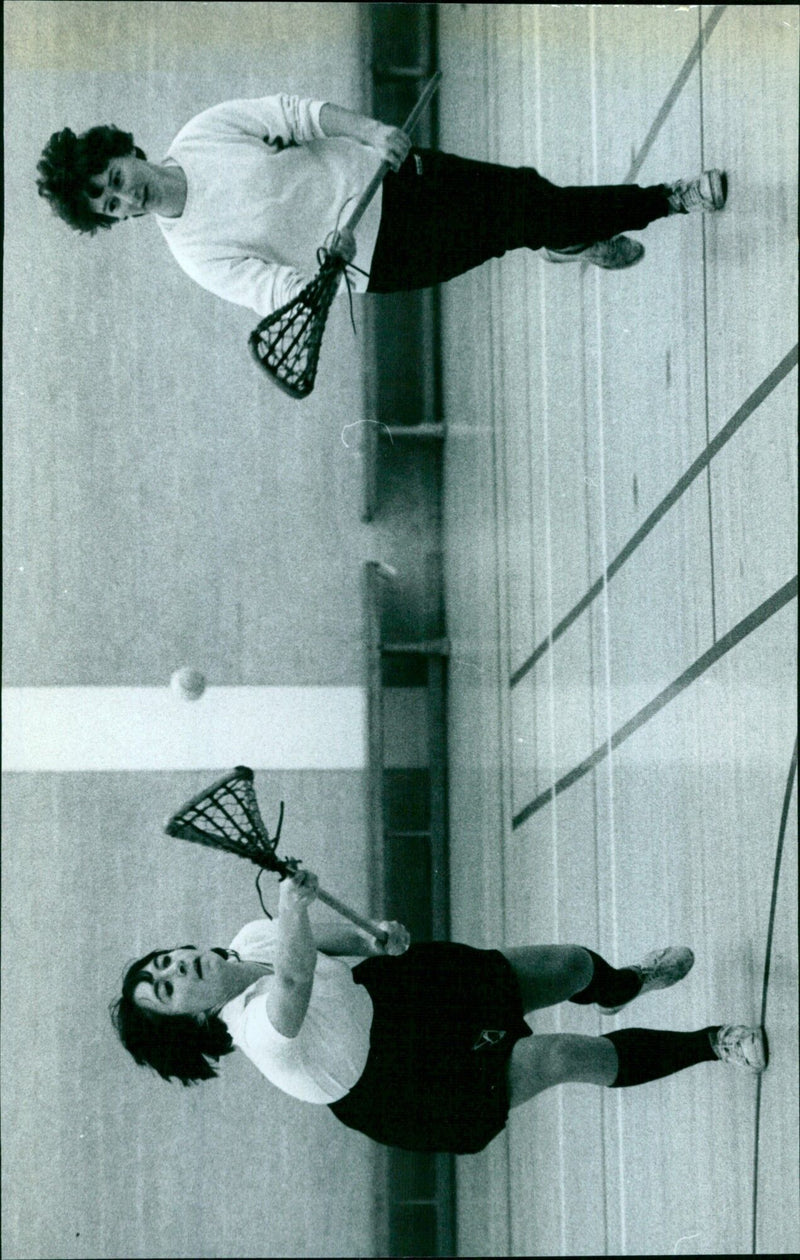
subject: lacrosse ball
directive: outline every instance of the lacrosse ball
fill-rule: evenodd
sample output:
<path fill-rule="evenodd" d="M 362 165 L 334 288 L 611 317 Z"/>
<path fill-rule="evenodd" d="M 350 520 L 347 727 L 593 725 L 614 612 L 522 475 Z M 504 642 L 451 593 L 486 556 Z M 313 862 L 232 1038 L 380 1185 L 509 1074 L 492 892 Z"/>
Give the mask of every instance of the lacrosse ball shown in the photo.
<path fill-rule="evenodd" d="M 173 673 L 170 684 L 172 690 L 183 699 L 190 701 L 195 701 L 203 695 L 206 687 L 206 681 L 204 675 L 198 670 L 188 667 L 182 667 Z"/>

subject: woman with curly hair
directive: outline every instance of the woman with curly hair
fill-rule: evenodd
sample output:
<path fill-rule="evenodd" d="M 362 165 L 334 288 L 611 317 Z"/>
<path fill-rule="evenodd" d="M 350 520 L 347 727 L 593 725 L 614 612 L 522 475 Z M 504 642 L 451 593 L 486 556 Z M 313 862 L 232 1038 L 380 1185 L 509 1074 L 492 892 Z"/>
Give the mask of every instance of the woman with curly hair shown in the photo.
<path fill-rule="evenodd" d="M 129 968 L 111 1014 L 121 1040 L 137 1062 L 187 1086 L 216 1076 L 218 1060 L 238 1047 L 277 1088 L 310 1104 L 327 1105 L 340 1121 L 383 1144 L 416 1151 L 479 1152 L 503 1129 L 510 1110 L 549 1088 L 574 1081 L 618 1088 L 643 1084 L 700 1063 L 722 1061 L 758 1073 L 767 1066 L 764 1030 L 740 1025 L 712 1026 L 688 1033 L 630 1028 L 595 1037 L 570 1034 L 533 1035 L 524 1014 L 566 1000 L 614 1014 L 643 993 L 673 985 L 689 972 L 695 958 L 687 947 L 661 949 L 634 966 L 616 969 L 591 950 L 573 944 L 484 950 L 447 942 L 410 945 L 407 930 L 400 923 L 382 923 L 387 944 L 367 946 L 361 934 L 344 927 L 312 929 L 307 911 L 319 887 L 316 875 L 303 869 L 281 883 L 278 920 L 249 923 L 228 947 L 202 951 L 190 945 L 149 953 Z"/>
<path fill-rule="evenodd" d="M 97 213 L 90 203 L 90 193 L 112 161 L 133 156 L 140 161 L 146 161 L 146 155 L 134 142 L 132 134 L 113 126 L 96 126 L 78 137 L 68 127 L 53 135 L 38 164 L 39 177 L 37 184 L 40 195 L 46 198 L 60 218 L 76 231 L 94 236 L 98 228 L 109 229 L 118 220 Z"/>
<path fill-rule="evenodd" d="M 540 249 L 549 262 L 587 261 L 606 269 L 626 268 L 641 260 L 645 247 L 623 234 L 667 215 L 723 208 L 728 193 L 724 173 L 713 169 L 696 178 L 643 188 L 633 184 L 558 188 L 533 169 L 484 163 L 433 150 L 413 149 L 405 132 L 328 102 L 283 94 L 256 99 L 229 101 L 202 112 L 183 126 L 160 163 L 149 162 L 129 134 L 112 127 L 93 128 L 77 138 L 69 128 L 53 135 L 39 162 L 39 192 L 71 227 L 90 234 L 126 219 L 153 215 L 177 262 L 191 278 L 214 294 L 267 316 L 295 297 L 318 270 L 317 250 L 323 243 L 353 266 L 351 280 L 354 291 L 387 292 L 424 288 L 443 282 L 516 248 Z M 358 240 L 342 226 L 383 160 L 392 167 L 360 220 Z"/>

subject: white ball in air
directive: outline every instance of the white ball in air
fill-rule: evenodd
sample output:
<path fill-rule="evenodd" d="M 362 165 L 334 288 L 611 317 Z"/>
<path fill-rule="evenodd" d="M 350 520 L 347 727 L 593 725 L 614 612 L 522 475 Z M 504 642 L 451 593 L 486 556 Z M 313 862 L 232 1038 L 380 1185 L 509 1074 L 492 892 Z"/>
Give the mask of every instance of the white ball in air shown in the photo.
<path fill-rule="evenodd" d="M 200 698 L 204 693 L 206 686 L 205 676 L 198 670 L 188 667 L 183 667 L 173 673 L 170 684 L 172 690 L 184 700 L 194 701 Z"/>

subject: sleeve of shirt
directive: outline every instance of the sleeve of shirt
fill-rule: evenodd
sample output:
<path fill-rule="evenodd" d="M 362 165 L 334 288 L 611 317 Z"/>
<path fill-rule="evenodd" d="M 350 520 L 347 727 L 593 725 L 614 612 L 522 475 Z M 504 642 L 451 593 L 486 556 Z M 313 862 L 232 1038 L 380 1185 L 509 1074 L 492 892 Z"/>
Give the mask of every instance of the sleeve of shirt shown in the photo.
<path fill-rule="evenodd" d="M 209 291 L 224 299 L 251 309 L 263 318 L 271 314 L 297 296 L 312 277 L 303 275 L 292 267 L 267 262 L 253 256 L 205 262 L 201 268 L 195 270 L 185 265 L 187 273 Z"/>
<path fill-rule="evenodd" d="M 257 981 L 246 993 L 240 1025 L 240 1034 L 251 1049 L 256 1048 L 266 1040 L 277 1046 L 290 1045 L 292 1040 L 279 1033 L 270 1022 L 266 1009 L 266 997 L 275 976 L 268 974 Z M 246 924 L 237 934 L 229 946 L 244 957 L 259 956 L 265 961 L 272 959 L 277 939 L 277 921 L 268 919 L 259 919 Z"/>
<path fill-rule="evenodd" d="M 205 262 L 201 273 L 196 274 L 194 278 L 204 287 L 224 299 L 252 309 L 263 318 L 272 314 L 286 304 L 296 298 L 313 277 L 302 274 L 292 267 L 266 262 L 253 256 L 243 257 L 238 259 L 224 260 L 215 263 Z M 345 281 L 343 276 L 336 290 L 337 295 L 344 291 Z"/>
<path fill-rule="evenodd" d="M 290 145 L 299 145 L 326 137 L 318 119 L 325 101 L 283 94 L 260 98 L 233 100 L 214 106 L 197 117 L 192 125 L 213 125 L 216 131 L 221 127 L 256 137 L 277 152 Z"/>
<path fill-rule="evenodd" d="M 242 927 L 231 942 L 229 948 L 242 953 L 249 957 L 248 950 L 254 948 L 257 954 L 265 945 L 270 952 L 274 946 L 277 935 L 277 925 L 275 920 L 267 918 L 260 918 L 249 922 Z M 264 959 L 264 961 L 271 961 L 271 951 Z"/>
<path fill-rule="evenodd" d="M 263 982 L 259 982 L 253 994 L 248 994 L 242 1026 L 242 1034 L 245 1045 L 252 1050 L 257 1050 L 259 1046 L 271 1045 L 274 1049 L 291 1047 L 295 1039 L 287 1037 L 279 1032 L 270 1021 L 266 1004 L 269 987 L 275 977 L 269 976 Z"/>

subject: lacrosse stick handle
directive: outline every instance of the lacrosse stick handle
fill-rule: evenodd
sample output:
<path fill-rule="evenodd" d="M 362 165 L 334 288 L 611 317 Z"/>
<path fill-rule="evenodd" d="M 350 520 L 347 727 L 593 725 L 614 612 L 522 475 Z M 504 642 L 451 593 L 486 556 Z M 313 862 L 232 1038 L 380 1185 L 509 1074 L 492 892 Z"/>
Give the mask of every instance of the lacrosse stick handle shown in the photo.
<path fill-rule="evenodd" d="M 360 198 L 345 225 L 346 230 L 353 231 L 363 215 L 369 203 L 391 167 L 389 161 L 383 161 Z M 436 71 L 426 85 L 401 130 L 408 134 L 412 131 L 422 112 L 426 107 L 437 88 L 442 77 L 442 71 Z"/>
<path fill-rule="evenodd" d="M 388 934 L 374 921 L 359 914 L 333 895 L 322 888 L 318 886 L 316 897 L 321 901 L 362 929 L 383 945 L 388 941 Z M 301 865 L 298 859 L 284 859 L 273 857 L 268 863 L 264 862 L 265 868 L 278 872 L 282 878 L 290 878 L 296 874 Z"/>
<path fill-rule="evenodd" d="M 389 935 L 373 921 L 359 914 L 351 909 L 334 896 L 321 888 L 317 888 L 317 899 L 321 901 L 361 928 L 381 944 L 386 944 Z"/>

